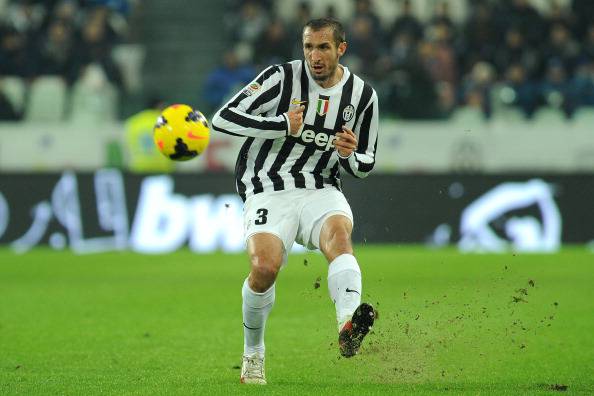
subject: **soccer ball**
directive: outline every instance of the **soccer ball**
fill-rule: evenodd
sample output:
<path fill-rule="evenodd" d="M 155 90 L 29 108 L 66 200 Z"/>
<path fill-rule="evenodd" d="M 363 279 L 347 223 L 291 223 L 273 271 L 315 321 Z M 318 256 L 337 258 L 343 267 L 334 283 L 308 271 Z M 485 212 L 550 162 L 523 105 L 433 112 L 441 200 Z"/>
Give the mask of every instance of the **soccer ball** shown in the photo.
<path fill-rule="evenodd" d="M 209 141 L 209 131 L 208 122 L 205 116 L 201 113 L 184 104 L 175 104 L 165 108 L 158 118 L 154 128 L 153 137 L 156 145 L 160 152 L 171 160 L 180 161 L 186 161 L 198 156 L 207 148 Z"/>

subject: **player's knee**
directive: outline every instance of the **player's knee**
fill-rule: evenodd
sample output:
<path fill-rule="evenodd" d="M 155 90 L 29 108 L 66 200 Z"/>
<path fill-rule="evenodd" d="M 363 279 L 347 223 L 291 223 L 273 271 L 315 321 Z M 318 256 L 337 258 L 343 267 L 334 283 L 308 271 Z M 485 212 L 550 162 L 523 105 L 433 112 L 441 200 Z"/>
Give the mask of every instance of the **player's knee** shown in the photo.
<path fill-rule="evenodd" d="M 351 236 L 350 232 L 346 228 L 340 227 L 332 231 L 331 241 L 330 246 L 331 250 L 338 254 L 347 253 L 352 253 L 352 249 Z"/>
<path fill-rule="evenodd" d="M 275 280 L 278 273 L 278 268 L 274 265 L 270 263 L 260 262 L 252 264 L 252 272 L 257 278 L 262 279 L 270 279 Z"/>
<path fill-rule="evenodd" d="M 274 283 L 276 278 L 277 271 L 271 268 L 259 267 L 252 267 L 252 270 L 250 274 L 250 282 L 249 280 L 250 287 L 253 291 L 258 293 L 262 293 L 269 289 Z"/>
<path fill-rule="evenodd" d="M 272 255 L 265 253 L 260 254 L 255 253 L 250 256 L 251 262 L 250 287 L 256 292 L 264 292 L 275 282 L 281 263 L 282 257 L 276 257 L 276 255 Z"/>
<path fill-rule="evenodd" d="M 322 251 L 329 263 L 342 254 L 348 253 L 349 254 L 353 254 L 353 247 L 351 241 L 351 234 L 348 229 L 342 227 L 338 227 L 331 230 L 325 242 L 326 243 L 322 243 Z"/>

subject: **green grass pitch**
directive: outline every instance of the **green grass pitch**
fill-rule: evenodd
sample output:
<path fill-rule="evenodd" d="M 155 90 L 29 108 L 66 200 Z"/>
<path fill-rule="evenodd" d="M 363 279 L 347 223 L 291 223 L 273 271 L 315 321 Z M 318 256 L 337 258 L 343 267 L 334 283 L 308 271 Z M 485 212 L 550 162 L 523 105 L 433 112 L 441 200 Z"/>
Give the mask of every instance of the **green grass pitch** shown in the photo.
<path fill-rule="evenodd" d="M 185 251 L 159 256 L 143 256 L 130 253 L 79 256 L 40 249 L 21 256 L 0 249 L 0 394 L 89 395 L 93 394 L 150 395 L 206 394 L 211 395 L 262 394 L 355 394 L 551 394 L 565 391 L 569 394 L 594 394 L 594 254 L 578 246 L 554 255 L 463 255 L 451 250 L 429 250 L 419 247 L 369 246 L 356 248 L 363 272 L 364 300 L 376 304 L 380 317 L 356 358 L 339 359 L 334 309 L 329 299 L 326 284 L 327 265 L 320 254 L 292 255 L 278 278 L 276 304 L 267 324 L 267 387 L 239 385 L 239 366 L 242 349 L 241 284 L 248 271 L 246 255 L 198 255 Z"/>

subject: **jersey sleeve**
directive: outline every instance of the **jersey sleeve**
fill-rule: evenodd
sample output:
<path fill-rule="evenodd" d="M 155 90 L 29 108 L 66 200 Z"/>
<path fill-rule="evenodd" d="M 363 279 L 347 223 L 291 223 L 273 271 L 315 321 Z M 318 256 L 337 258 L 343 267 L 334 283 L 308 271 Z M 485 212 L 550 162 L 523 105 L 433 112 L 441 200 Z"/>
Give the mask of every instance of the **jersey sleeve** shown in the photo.
<path fill-rule="evenodd" d="M 286 115 L 266 116 L 268 112 L 276 107 L 280 101 L 281 85 L 283 80 L 281 68 L 275 65 L 266 69 L 254 80 L 238 93 L 213 116 L 211 123 L 214 130 L 231 135 L 271 139 L 288 136 L 289 130 L 289 123 Z"/>
<path fill-rule="evenodd" d="M 350 174 L 358 178 L 365 178 L 371 171 L 375 164 L 375 156 L 377 147 L 379 118 L 378 101 L 376 92 L 374 91 L 368 104 L 364 111 L 360 121 L 354 127 L 354 132 L 358 138 L 358 145 L 357 150 L 348 157 L 344 158 L 339 156 L 339 161 L 342 167 Z"/>

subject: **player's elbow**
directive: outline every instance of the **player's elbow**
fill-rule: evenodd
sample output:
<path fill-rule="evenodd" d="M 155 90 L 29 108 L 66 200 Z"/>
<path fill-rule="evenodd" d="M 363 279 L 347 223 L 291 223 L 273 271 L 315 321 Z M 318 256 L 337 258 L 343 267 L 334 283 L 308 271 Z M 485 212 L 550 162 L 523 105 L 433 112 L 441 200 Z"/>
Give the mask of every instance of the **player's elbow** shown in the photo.
<path fill-rule="evenodd" d="M 223 109 L 219 109 L 213 116 L 211 120 L 211 125 L 212 125 L 214 129 L 222 129 L 223 127 L 224 121 L 221 116 L 221 110 Z"/>
<path fill-rule="evenodd" d="M 355 177 L 362 179 L 366 178 L 369 174 L 371 172 L 362 172 L 358 171 L 354 173 L 355 175 Z"/>
<path fill-rule="evenodd" d="M 232 135 L 236 135 L 230 130 L 233 130 L 233 125 L 225 119 L 222 114 L 225 110 L 225 106 L 217 111 L 214 115 L 211 120 L 211 125 L 213 130 L 227 134 Z"/>
<path fill-rule="evenodd" d="M 370 174 L 374 167 L 375 163 L 375 161 L 368 163 L 364 163 L 362 162 L 358 164 L 357 168 L 354 173 L 357 178 L 365 178 Z"/>

